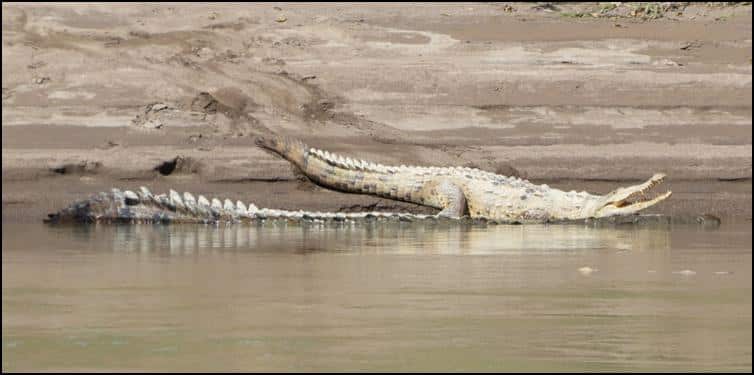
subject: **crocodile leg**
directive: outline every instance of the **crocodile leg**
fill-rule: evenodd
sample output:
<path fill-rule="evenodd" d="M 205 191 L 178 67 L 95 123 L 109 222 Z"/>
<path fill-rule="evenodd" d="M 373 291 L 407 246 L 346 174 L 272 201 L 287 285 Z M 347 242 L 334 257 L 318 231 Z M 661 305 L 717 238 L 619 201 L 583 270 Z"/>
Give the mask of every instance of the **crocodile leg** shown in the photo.
<path fill-rule="evenodd" d="M 433 196 L 438 204 L 443 208 L 438 214 L 438 216 L 456 219 L 460 218 L 468 213 L 467 201 L 463 190 L 456 184 L 447 180 L 442 180 L 435 184 L 430 183 L 430 186 L 427 186 L 427 192 Z"/>

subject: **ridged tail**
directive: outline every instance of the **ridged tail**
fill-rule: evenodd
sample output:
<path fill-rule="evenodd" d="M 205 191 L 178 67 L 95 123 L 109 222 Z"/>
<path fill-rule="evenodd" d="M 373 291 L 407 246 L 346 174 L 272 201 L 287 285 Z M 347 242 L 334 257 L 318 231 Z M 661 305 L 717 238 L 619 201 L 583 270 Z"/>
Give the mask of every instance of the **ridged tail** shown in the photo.
<path fill-rule="evenodd" d="M 273 136 L 264 137 L 260 136 L 256 138 L 255 142 L 257 146 L 273 151 L 297 166 L 302 172 L 306 170 L 305 154 L 309 147 L 306 144 L 299 140 L 283 137 L 273 135 Z"/>
<path fill-rule="evenodd" d="M 311 149 L 302 142 L 291 138 L 274 136 L 258 137 L 255 142 L 258 146 L 269 150 L 283 157 L 298 167 L 312 182 L 326 188 L 345 192 L 374 194 L 381 195 L 386 194 L 380 188 L 385 184 L 378 181 L 374 171 L 367 169 L 357 169 L 352 159 L 343 157 L 323 151 Z M 377 167 L 370 163 L 365 163 L 372 167 Z"/>
<path fill-rule="evenodd" d="M 370 212 L 332 212 L 294 211 L 260 208 L 252 203 L 247 205 L 238 200 L 234 205 L 230 199 L 221 200 L 217 198 L 208 199 L 200 194 L 197 198 L 187 192 L 181 194 L 173 190 L 166 194 L 153 195 L 147 188 L 142 186 L 137 192 L 128 190 L 122 191 L 115 188 L 110 191 L 92 195 L 87 199 L 77 201 L 57 212 L 49 214 L 44 222 L 49 224 L 70 223 L 197 223 L 205 224 L 223 222 L 227 223 L 246 222 L 263 219 L 279 219 L 306 221 L 310 220 L 337 221 L 396 217 L 401 220 L 410 220 L 432 218 L 428 215 L 395 213 L 374 211 Z"/>
<path fill-rule="evenodd" d="M 257 138 L 256 144 L 281 156 L 296 165 L 312 182 L 325 188 L 352 193 L 369 194 L 421 204 L 425 204 L 419 191 L 423 183 L 423 177 L 411 175 L 412 167 L 391 167 L 346 157 L 325 151 L 311 148 L 300 141 L 283 137 L 273 136 Z"/>

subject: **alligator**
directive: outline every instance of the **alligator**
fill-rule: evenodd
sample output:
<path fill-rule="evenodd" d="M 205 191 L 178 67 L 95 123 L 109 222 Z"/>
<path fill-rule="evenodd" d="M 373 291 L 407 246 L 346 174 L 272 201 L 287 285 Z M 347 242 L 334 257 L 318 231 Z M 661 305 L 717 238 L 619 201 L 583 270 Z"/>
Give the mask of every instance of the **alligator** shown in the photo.
<path fill-rule="evenodd" d="M 369 194 L 431 207 L 440 210 L 434 215 L 381 212 L 330 213 L 326 212 L 290 211 L 261 208 L 238 201 L 198 198 L 187 192 L 182 195 L 172 189 L 166 194 L 153 195 L 147 188 L 141 187 L 137 192 L 114 189 L 75 203 L 55 213 L 48 215 L 47 222 L 75 221 L 79 222 L 196 223 L 229 223 L 277 218 L 300 220 L 333 220 L 338 221 L 393 217 L 402 220 L 447 219 L 455 220 L 463 218 L 508 224 L 563 222 L 633 215 L 668 198 L 672 191 L 651 197 L 650 192 L 665 180 L 665 174 L 658 173 L 642 184 L 618 188 L 604 195 L 559 190 L 545 185 L 538 185 L 516 177 L 509 177 L 469 167 L 446 167 L 388 166 L 351 158 L 310 147 L 298 140 L 284 137 L 257 137 L 256 145 L 283 157 L 293 164 L 312 182 L 326 188 L 349 193 Z"/>

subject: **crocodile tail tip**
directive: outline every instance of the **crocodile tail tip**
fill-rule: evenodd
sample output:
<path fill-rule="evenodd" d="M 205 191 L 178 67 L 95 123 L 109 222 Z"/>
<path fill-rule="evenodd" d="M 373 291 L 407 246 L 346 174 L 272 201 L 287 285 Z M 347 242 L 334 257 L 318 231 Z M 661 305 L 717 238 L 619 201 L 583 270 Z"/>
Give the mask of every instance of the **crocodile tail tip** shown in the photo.
<path fill-rule="evenodd" d="M 289 138 L 275 135 L 270 136 L 257 136 L 254 141 L 257 146 L 281 153 L 281 152 L 285 151 L 286 147 L 297 142 Z"/>
<path fill-rule="evenodd" d="M 307 146 L 302 141 L 292 138 L 275 135 L 269 136 L 257 136 L 255 140 L 255 144 L 260 147 L 274 152 L 300 167 L 303 165 L 305 152 L 306 154 Z"/>
<path fill-rule="evenodd" d="M 269 148 L 271 146 L 270 141 L 269 139 L 263 136 L 257 136 L 254 141 L 254 142 L 257 146 L 265 148 Z"/>

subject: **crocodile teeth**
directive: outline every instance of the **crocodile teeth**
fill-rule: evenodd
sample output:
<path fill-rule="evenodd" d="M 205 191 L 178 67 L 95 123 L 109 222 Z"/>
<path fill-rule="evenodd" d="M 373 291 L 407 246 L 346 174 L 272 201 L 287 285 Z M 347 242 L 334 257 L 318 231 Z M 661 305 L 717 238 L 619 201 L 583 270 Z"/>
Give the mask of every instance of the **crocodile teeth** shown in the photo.
<path fill-rule="evenodd" d="M 260 210 L 252 203 L 249 203 L 247 211 L 250 215 L 251 214 L 255 213 Z"/>

